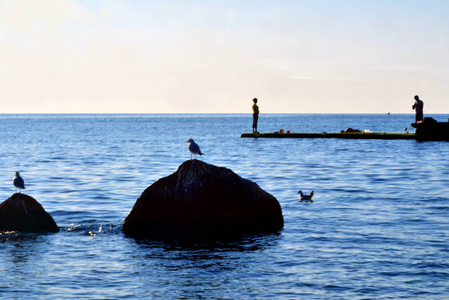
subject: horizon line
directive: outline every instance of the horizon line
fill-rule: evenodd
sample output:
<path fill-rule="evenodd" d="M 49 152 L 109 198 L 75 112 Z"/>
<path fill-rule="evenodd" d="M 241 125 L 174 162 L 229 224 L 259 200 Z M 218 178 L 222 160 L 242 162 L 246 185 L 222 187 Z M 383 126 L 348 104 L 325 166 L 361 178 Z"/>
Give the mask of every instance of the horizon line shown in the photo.
<path fill-rule="evenodd" d="M 239 115 L 252 115 L 252 112 L 247 112 L 243 113 L 239 112 L 219 113 L 215 112 L 204 112 L 190 113 L 168 112 L 146 112 L 144 113 L 130 112 L 67 112 L 2 112 L 0 115 L 228 115 L 232 114 Z M 270 112 L 266 113 L 260 113 L 260 115 L 277 115 L 281 114 L 286 115 L 315 115 L 319 114 L 323 115 L 340 114 L 353 115 L 357 114 L 361 115 L 414 115 L 415 113 L 411 113 L 397 112 L 393 113 L 389 112 L 384 113 L 348 112 L 328 112 L 324 113 L 312 112 L 303 113 L 291 112 Z M 433 114 L 443 115 L 448 113 L 426 113 L 426 115 Z"/>

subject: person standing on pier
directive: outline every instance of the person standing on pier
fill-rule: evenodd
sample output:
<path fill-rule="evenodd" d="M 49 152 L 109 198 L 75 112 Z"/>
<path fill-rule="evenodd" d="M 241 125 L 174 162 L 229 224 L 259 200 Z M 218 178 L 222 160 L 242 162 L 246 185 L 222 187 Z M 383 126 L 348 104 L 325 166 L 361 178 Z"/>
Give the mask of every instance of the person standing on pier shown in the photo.
<path fill-rule="evenodd" d="M 420 100 L 418 95 L 416 95 L 414 96 L 415 102 L 412 107 L 412 109 L 414 109 L 416 113 L 415 118 L 415 123 L 418 123 L 418 121 L 422 121 L 423 119 L 423 107 L 424 105 L 422 100 Z"/>
<path fill-rule="evenodd" d="M 252 124 L 253 133 L 258 133 L 257 128 L 258 118 L 259 112 L 259 108 L 257 104 L 258 101 L 257 98 L 254 98 L 253 101 L 254 102 L 252 106 L 253 114 L 253 126 Z"/>

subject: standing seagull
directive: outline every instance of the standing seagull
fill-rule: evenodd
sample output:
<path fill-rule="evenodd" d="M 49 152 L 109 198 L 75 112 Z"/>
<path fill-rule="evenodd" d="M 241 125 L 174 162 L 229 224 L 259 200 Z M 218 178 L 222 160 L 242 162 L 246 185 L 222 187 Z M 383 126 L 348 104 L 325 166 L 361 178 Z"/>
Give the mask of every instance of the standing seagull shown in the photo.
<path fill-rule="evenodd" d="M 189 139 L 186 143 L 188 143 L 188 148 L 191 153 L 191 160 L 192 158 L 192 154 L 194 154 L 196 159 L 196 156 L 197 154 L 201 156 L 206 154 L 201 152 L 200 147 L 195 143 L 193 139 Z"/>
<path fill-rule="evenodd" d="M 26 189 L 25 186 L 23 178 L 20 176 L 19 172 L 15 172 L 15 175 L 13 179 L 13 184 L 15 187 L 17 193 L 17 188 L 19 188 L 19 194 L 21 191 L 21 189 Z"/>
<path fill-rule="evenodd" d="M 313 202 L 312 198 L 314 194 L 314 191 L 313 191 L 306 195 L 303 194 L 301 190 L 299 190 L 297 194 L 301 195 L 300 196 L 300 202 L 302 202 L 303 201 L 312 203 Z"/>

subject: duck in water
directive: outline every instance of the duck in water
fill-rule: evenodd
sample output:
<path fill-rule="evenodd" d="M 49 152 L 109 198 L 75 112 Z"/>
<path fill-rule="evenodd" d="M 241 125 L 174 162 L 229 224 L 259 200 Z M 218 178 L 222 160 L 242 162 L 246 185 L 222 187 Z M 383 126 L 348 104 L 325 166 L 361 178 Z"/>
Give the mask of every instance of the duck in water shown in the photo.
<path fill-rule="evenodd" d="M 301 195 L 300 196 L 300 202 L 306 201 L 305 202 L 311 203 L 313 202 L 312 198 L 314 194 L 314 191 L 313 191 L 308 194 L 303 194 L 303 193 L 300 189 L 297 194 Z"/>

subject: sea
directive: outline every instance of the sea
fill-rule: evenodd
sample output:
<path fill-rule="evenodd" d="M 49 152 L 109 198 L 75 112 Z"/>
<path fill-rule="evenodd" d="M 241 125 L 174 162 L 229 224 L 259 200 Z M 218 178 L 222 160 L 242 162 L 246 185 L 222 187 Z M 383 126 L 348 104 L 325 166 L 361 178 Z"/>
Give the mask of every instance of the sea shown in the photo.
<path fill-rule="evenodd" d="M 5 299 L 449 299 L 449 143 L 407 140 L 283 139 L 240 138 L 241 133 L 251 132 L 252 114 L 0 114 L 0 203 L 16 192 L 11 180 L 17 170 L 25 180 L 26 189 L 21 192 L 34 197 L 55 220 L 61 232 L 45 234 L 0 233 L 0 298 Z M 245 236 L 234 239 L 186 240 L 140 240 L 125 236 L 121 230 L 122 223 L 142 192 L 154 182 L 173 173 L 184 161 L 192 159 L 185 142 L 192 137 L 206 155 L 197 158 L 207 163 L 230 169 L 242 177 L 253 181 L 278 200 L 282 208 L 285 224 L 279 232 Z M 291 131 L 296 132 L 339 132 L 348 128 L 378 132 L 414 132 L 412 114 L 262 114 L 259 118 L 259 132 Z M 299 202 L 298 190 L 308 193 L 315 190 L 314 203 Z M 441 122 L 448 122 L 449 115 L 427 115 Z"/>

